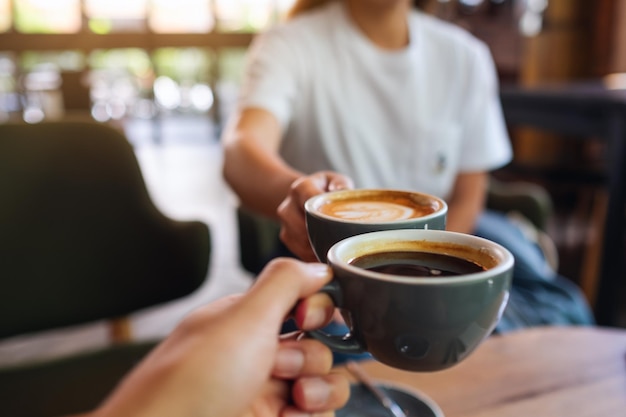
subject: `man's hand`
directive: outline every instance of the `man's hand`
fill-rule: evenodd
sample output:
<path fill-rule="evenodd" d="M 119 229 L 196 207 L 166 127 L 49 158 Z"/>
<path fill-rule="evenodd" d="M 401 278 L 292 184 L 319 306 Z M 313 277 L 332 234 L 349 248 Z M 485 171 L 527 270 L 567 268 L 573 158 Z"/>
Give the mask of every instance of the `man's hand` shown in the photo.
<path fill-rule="evenodd" d="M 300 339 L 295 335 L 278 337 L 282 323 L 291 312 L 295 312 L 296 320 L 303 329 L 319 328 L 331 319 L 333 307 L 328 297 L 317 291 L 332 278 L 328 266 L 317 263 L 307 264 L 291 259 L 276 259 L 269 264 L 246 294 L 224 298 L 199 309 L 187 316 L 168 338 L 141 363 L 92 417 L 132 416 L 137 417 L 203 416 L 210 417 L 285 417 L 307 413 L 330 413 L 344 405 L 349 396 L 349 385 L 346 377 L 331 372 L 332 354 L 326 346 L 313 339 Z"/>

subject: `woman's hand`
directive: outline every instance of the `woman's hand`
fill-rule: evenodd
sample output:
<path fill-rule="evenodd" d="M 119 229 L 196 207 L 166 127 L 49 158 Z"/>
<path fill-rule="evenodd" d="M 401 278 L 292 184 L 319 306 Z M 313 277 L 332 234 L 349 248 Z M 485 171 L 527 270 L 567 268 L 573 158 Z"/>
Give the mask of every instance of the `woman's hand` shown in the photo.
<path fill-rule="evenodd" d="M 346 377 L 331 372 L 332 355 L 329 349 L 320 342 L 291 335 L 279 338 L 280 327 L 291 311 L 302 329 L 320 328 L 330 320 L 334 307 L 327 296 L 317 292 L 332 277 L 328 266 L 316 263 L 307 264 L 291 259 L 276 259 L 269 264 L 246 294 L 224 298 L 197 310 L 184 319 L 171 335 L 144 360 L 92 417 L 146 416 L 269 417 L 285 417 L 313 413 L 323 415 L 344 406 L 349 394 L 349 385 Z"/>
<path fill-rule="evenodd" d="M 353 188 L 353 183 L 351 179 L 341 174 L 329 171 L 324 171 L 301 177 L 292 183 L 289 193 L 277 209 L 277 213 L 281 223 L 280 238 L 290 251 L 302 260 L 310 262 L 318 261 L 309 243 L 305 222 L 304 205 L 308 199 L 318 194 L 325 192 Z"/>

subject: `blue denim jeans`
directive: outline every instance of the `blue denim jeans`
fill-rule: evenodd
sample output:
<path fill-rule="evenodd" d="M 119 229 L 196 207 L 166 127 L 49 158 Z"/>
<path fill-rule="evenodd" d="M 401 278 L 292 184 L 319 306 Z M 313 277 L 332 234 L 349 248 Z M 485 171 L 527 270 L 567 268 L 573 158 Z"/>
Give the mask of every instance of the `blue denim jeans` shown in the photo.
<path fill-rule="evenodd" d="M 501 213 L 492 211 L 485 211 L 479 218 L 474 234 L 495 242 L 507 248 L 514 256 L 515 262 L 512 287 L 509 301 L 502 318 L 496 329 L 497 332 L 504 332 L 520 328 L 544 325 L 593 325 L 595 320 L 585 297 L 576 284 L 569 279 L 560 275 L 549 267 L 538 245 L 526 237 L 518 226 Z"/>

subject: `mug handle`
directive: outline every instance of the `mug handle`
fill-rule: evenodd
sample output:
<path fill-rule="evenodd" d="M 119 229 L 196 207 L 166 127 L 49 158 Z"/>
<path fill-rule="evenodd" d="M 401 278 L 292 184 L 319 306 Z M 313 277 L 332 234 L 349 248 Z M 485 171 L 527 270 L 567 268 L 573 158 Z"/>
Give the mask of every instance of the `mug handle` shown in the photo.
<path fill-rule="evenodd" d="M 366 350 L 349 332 L 343 335 L 334 335 L 327 333 L 322 330 L 313 330 L 307 332 L 307 335 L 323 343 L 335 352 L 347 354 L 358 354 L 366 352 Z M 336 307 L 342 307 L 342 292 L 337 281 L 334 280 L 324 286 L 320 291 L 329 295 Z"/>

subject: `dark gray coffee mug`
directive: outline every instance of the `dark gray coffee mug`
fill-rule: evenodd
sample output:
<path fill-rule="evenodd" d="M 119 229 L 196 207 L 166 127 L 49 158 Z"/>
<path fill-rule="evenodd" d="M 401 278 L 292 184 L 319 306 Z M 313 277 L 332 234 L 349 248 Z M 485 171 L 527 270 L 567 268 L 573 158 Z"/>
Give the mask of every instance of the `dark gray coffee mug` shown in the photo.
<path fill-rule="evenodd" d="M 510 252 L 498 244 L 475 236 L 447 231 L 429 230 L 393 230 L 361 234 L 342 240 L 328 251 L 328 263 L 333 268 L 334 279 L 325 289 L 342 313 L 350 329 L 347 335 L 330 335 L 320 331 L 311 332 L 312 336 L 322 341 L 335 351 L 345 353 L 370 352 L 375 359 L 390 366 L 410 371 L 435 371 L 447 368 L 463 360 L 494 330 L 507 303 L 511 283 L 514 260 Z M 446 277 L 408 277 L 375 272 L 352 265 L 354 259 L 366 254 L 394 251 L 415 251 L 441 253 L 469 260 L 484 267 L 484 271 Z"/>
<path fill-rule="evenodd" d="M 444 230 L 446 225 L 447 205 L 445 201 L 433 195 L 405 190 L 381 189 L 350 189 L 316 195 L 305 202 L 305 215 L 308 237 L 312 247 L 318 259 L 322 262 L 326 263 L 326 255 L 331 246 L 342 239 L 355 235 L 374 231 L 398 229 L 429 229 Z M 347 218 L 330 215 L 324 212 L 323 208 L 333 203 L 347 203 L 352 204 L 359 201 L 388 204 L 392 212 L 396 206 L 400 212 L 399 218 L 382 220 L 381 218 L 359 218 L 355 216 Z M 407 215 L 403 217 L 408 211 L 402 212 L 403 206 L 412 207 L 416 211 L 414 216 Z"/>

